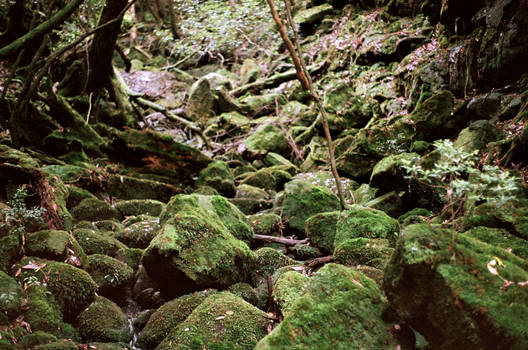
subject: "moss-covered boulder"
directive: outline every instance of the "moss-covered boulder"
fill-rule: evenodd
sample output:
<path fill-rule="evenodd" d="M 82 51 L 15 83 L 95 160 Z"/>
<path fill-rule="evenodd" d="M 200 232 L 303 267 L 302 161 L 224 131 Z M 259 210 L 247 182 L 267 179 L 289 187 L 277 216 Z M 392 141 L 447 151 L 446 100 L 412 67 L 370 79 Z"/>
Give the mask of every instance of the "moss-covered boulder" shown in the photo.
<path fill-rule="evenodd" d="M 297 264 L 297 261 L 276 250 L 268 247 L 264 247 L 259 249 L 255 252 L 258 257 L 258 266 L 254 272 L 255 274 L 254 280 L 255 282 L 260 280 L 266 278 L 266 276 L 271 275 L 277 270 L 282 267 L 293 265 Z"/>
<path fill-rule="evenodd" d="M 394 249 L 389 246 L 389 241 L 385 239 L 353 238 L 355 239 L 349 239 L 338 245 L 334 252 L 335 261 L 340 264 L 349 266 L 362 265 L 368 265 L 379 269 L 383 269 L 390 258 L 390 257 Z"/>
<path fill-rule="evenodd" d="M 390 191 L 365 203 L 364 206 L 379 210 L 394 218 L 398 217 L 404 213 L 406 207 L 404 199 L 405 191 Z"/>
<path fill-rule="evenodd" d="M 120 249 L 125 249 L 127 246 L 115 238 L 113 233 L 110 231 L 100 231 L 96 229 L 74 229 L 73 235 L 83 249 L 86 254 L 101 254 L 115 257 Z"/>
<path fill-rule="evenodd" d="M 323 105 L 328 114 L 330 128 L 337 131 L 354 128 L 360 128 L 365 126 L 373 115 L 371 106 L 364 99 L 356 94 L 353 88 L 344 82 L 340 82 L 328 89 L 325 95 Z"/>
<path fill-rule="evenodd" d="M 210 296 L 197 307 L 186 320 L 178 325 L 163 341 L 157 348 L 158 350 L 171 349 L 213 348 L 218 349 L 253 349 L 257 342 L 267 334 L 267 328 L 270 322 L 266 314 L 242 299 L 228 292 L 222 292 Z"/>
<path fill-rule="evenodd" d="M 160 233 L 151 242 L 144 254 L 142 262 L 149 275 L 156 281 L 167 295 L 176 296 L 210 287 L 217 287 L 224 288 L 234 283 L 246 281 L 256 266 L 257 258 L 245 243 L 233 237 L 221 223 L 197 210 L 187 210 L 177 214 L 164 225 Z"/>
<path fill-rule="evenodd" d="M 310 238 L 310 240 L 322 253 L 331 254 L 334 249 L 334 242 L 337 223 L 340 217 L 340 211 L 334 211 L 330 212 L 327 212 L 316 214 L 307 219 L 305 223 L 305 230 L 306 236 Z"/>
<path fill-rule="evenodd" d="M 163 225 L 167 220 L 180 212 L 188 210 L 199 213 L 220 225 L 225 227 L 234 237 L 247 243 L 251 242 L 253 234 L 251 227 L 247 218 L 239 209 L 225 198 L 217 195 L 212 196 L 198 195 L 194 194 L 192 195 L 182 195 L 174 196 L 167 205 L 166 211 L 161 216 L 161 224 Z"/>
<path fill-rule="evenodd" d="M 28 234 L 26 245 L 26 253 L 31 256 L 70 263 L 76 266 L 84 266 L 86 262 L 86 254 L 75 238 L 66 231 L 50 230 L 43 230 Z"/>
<path fill-rule="evenodd" d="M 159 232 L 161 228 L 160 221 L 160 217 L 147 217 L 143 216 L 142 220 L 132 223 L 117 233 L 114 237 L 125 244 L 127 246 L 133 248 L 138 248 L 143 249 L 147 247 L 150 242 Z"/>
<path fill-rule="evenodd" d="M 252 215 L 248 217 L 249 222 L 252 227 L 255 234 L 268 235 L 273 235 L 273 233 L 277 232 L 279 228 L 281 223 L 281 219 L 279 215 L 272 213 L 260 213 L 258 214 Z"/>
<path fill-rule="evenodd" d="M 275 191 L 277 188 L 277 183 L 276 179 L 271 170 L 264 168 L 252 173 L 248 173 L 241 181 L 241 184 L 249 185 L 269 191 Z"/>
<path fill-rule="evenodd" d="M 233 285 L 228 288 L 228 291 L 236 296 L 237 296 L 243 299 L 249 303 L 255 306 L 259 305 L 258 304 L 258 297 L 256 289 L 251 286 L 250 284 L 242 282 Z"/>
<path fill-rule="evenodd" d="M 502 248 L 528 261 L 528 240 L 516 236 L 504 229 L 481 226 L 477 226 L 465 232 L 464 234 L 494 246 Z"/>
<path fill-rule="evenodd" d="M 272 297 L 274 301 L 283 315 L 287 315 L 294 303 L 303 293 L 309 284 L 310 278 L 296 271 L 286 271 L 288 272 L 282 273 L 273 287 Z"/>
<path fill-rule="evenodd" d="M 56 301 L 54 296 L 49 292 L 45 286 L 33 283 L 27 287 L 27 304 L 24 313 L 24 319 L 30 326 L 34 332 L 44 332 L 60 338 L 76 338 L 79 336 L 72 325 L 64 322 L 62 313 L 59 305 Z"/>
<path fill-rule="evenodd" d="M 126 288 L 132 283 L 134 272 L 127 264 L 106 255 L 96 254 L 88 255 L 88 263 L 85 269 L 97 284 L 98 288 L 97 290 L 98 294 L 106 297 L 120 304 L 125 303 L 126 293 Z"/>
<path fill-rule="evenodd" d="M 318 213 L 334 211 L 340 209 L 339 198 L 329 190 L 323 187 L 315 186 L 308 182 L 300 180 L 293 180 L 285 185 L 284 196 L 282 204 L 282 210 L 283 218 L 287 220 L 290 227 L 299 230 L 304 230 L 305 221 L 310 217 Z"/>
<path fill-rule="evenodd" d="M 209 296 L 217 292 L 214 290 L 207 290 L 185 295 L 168 302 L 164 304 L 153 313 L 142 330 L 138 337 L 137 344 L 139 347 L 147 349 L 154 349 L 170 332 L 173 329 L 186 319 L 198 305 L 199 305 Z"/>
<path fill-rule="evenodd" d="M 297 298 L 287 312 L 283 321 L 268 335 L 258 343 L 255 350 L 272 349 L 368 349 L 395 349 L 396 345 L 381 317 L 385 305 L 384 300 L 375 282 L 361 273 L 337 264 L 327 264 L 312 277 L 302 296 Z"/>
<path fill-rule="evenodd" d="M 13 263 L 15 263 L 20 254 L 20 240 L 18 235 L 14 234 L 11 234 L 0 237 L 0 270 L 8 272 Z"/>
<path fill-rule="evenodd" d="M 334 241 L 334 248 L 338 248 L 339 245 L 350 239 L 357 238 L 375 238 L 388 239 L 391 244 L 395 243 L 398 237 L 400 229 L 398 221 L 390 217 L 382 211 L 357 205 L 353 205 L 346 210 L 342 212 L 336 227 L 336 233 Z"/>
<path fill-rule="evenodd" d="M 29 279 L 36 283 L 46 285 L 48 291 L 51 292 L 61 311 L 65 321 L 71 321 L 76 317 L 78 313 L 91 303 L 95 298 L 97 289 L 97 285 L 87 272 L 66 263 L 45 260 L 27 257 L 22 260 L 19 265 L 21 273 L 16 277 L 21 280 Z"/>
<path fill-rule="evenodd" d="M 269 94 L 257 95 L 249 95 L 241 99 L 240 101 L 242 105 L 242 111 L 252 116 L 260 116 L 265 114 L 276 109 L 277 104 L 280 106 L 287 103 L 287 99 L 283 94 L 277 93 L 267 93 Z"/>
<path fill-rule="evenodd" d="M 60 339 L 52 343 L 37 345 L 32 348 L 32 350 L 78 350 L 80 346 L 70 339 Z"/>
<path fill-rule="evenodd" d="M 58 341 L 57 337 L 51 334 L 41 331 L 33 331 L 34 333 L 28 334 L 21 338 L 18 345 L 25 349 L 33 349 L 36 345 L 42 345 L 52 343 Z"/>
<path fill-rule="evenodd" d="M 71 209 L 71 213 L 75 220 L 78 221 L 84 220 L 91 221 L 96 221 L 108 219 L 119 219 L 120 215 L 116 208 L 113 207 L 109 204 L 101 200 L 91 198 L 87 198 L 82 200 L 78 205 Z"/>
<path fill-rule="evenodd" d="M 137 199 L 135 200 L 130 200 L 120 201 L 115 204 L 115 208 L 120 214 L 122 218 L 140 215 L 159 216 L 166 205 L 160 201 L 149 199 Z"/>
<path fill-rule="evenodd" d="M 467 152 L 471 152 L 475 150 L 485 150 L 490 142 L 494 142 L 504 138 L 503 132 L 492 122 L 488 120 L 478 120 L 473 122 L 470 126 L 460 131 L 459 135 L 454 143 L 454 147 L 461 149 Z"/>
<path fill-rule="evenodd" d="M 235 194 L 235 188 L 234 177 L 227 163 L 223 161 L 216 161 L 211 163 L 204 169 L 200 171 L 198 180 L 196 182 L 196 186 L 209 186 L 217 190 L 219 194 L 228 197 L 233 197 Z"/>
<path fill-rule="evenodd" d="M 332 13 L 333 8 L 331 4 L 326 3 L 321 5 L 312 7 L 298 11 L 294 18 L 294 22 L 302 26 L 314 25 L 321 21 L 325 15 Z"/>
<path fill-rule="evenodd" d="M 392 155 L 385 157 L 377 163 L 376 163 L 370 176 L 370 186 L 386 191 L 390 191 L 398 189 L 405 189 L 407 183 L 404 178 L 406 174 L 402 167 L 404 161 L 419 157 L 418 153 L 401 153 L 396 155 Z"/>
<path fill-rule="evenodd" d="M 277 153 L 284 156 L 288 156 L 291 150 L 286 136 L 279 126 L 270 123 L 266 123 L 259 126 L 252 135 L 245 140 L 244 144 L 249 151 L 264 154 L 271 152 Z"/>
<path fill-rule="evenodd" d="M 416 139 L 429 141 L 444 137 L 455 128 L 453 115 L 455 104 L 455 100 L 453 95 L 450 91 L 444 90 L 430 97 L 418 105 L 409 117 L 412 128 L 416 131 Z"/>
<path fill-rule="evenodd" d="M 468 229 L 479 226 L 484 226 L 507 229 L 511 233 L 524 239 L 528 239 L 528 202 L 525 198 L 524 200 L 513 200 L 509 201 L 503 205 L 497 206 L 492 203 L 485 203 L 478 206 L 464 218 L 464 227 Z"/>
<path fill-rule="evenodd" d="M 105 297 L 99 296 L 96 300 L 78 315 L 77 320 L 77 326 L 82 337 L 85 342 L 91 342 L 95 341 L 106 342 L 128 342 L 132 337 L 131 331 L 129 327 L 127 316 L 123 312 L 118 305 Z"/>
<path fill-rule="evenodd" d="M 4 272 L 0 271 L 0 313 L 3 315 L 0 315 L 0 321 L 5 315 L 6 317 L 5 322 L 9 318 L 13 318 L 18 317 L 21 312 L 22 300 L 24 296 L 24 292 L 22 288 L 16 280 Z"/>
<path fill-rule="evenodd" d="M 97 199 L 97 197 L 87 190 L 73 185 L 67 185 L 68 193 L 68 197 L 66 203 L 68 209 L 70 209 L 78 205 L 83 200 L 89 198 L 93 199 Z"/>
<path fill-rule="evenodd" d="M 394 310 L 412 327 L 422 334 L 433 349 L 525 349 L 528 345 L 527 330 L 525 326 L 528 315 L 528 296 L 525 285 L 528 278 L 528 262 L 505 250 L 485 243 L 466 235 L 461 235 L 448 229 L 426 224 L 408 225 L 399 241 L 385 273 L 383 288 Z"/>

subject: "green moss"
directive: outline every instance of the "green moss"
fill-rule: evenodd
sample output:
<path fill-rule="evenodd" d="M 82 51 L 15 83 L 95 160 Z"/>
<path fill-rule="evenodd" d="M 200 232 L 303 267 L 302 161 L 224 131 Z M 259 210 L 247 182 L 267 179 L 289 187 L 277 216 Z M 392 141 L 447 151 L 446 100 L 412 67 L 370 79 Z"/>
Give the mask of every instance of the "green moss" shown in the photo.
<path fill-rule="evenodd" d="M 161 216 L 161 223 L 162 225 L 170 218 L 185 210 L 189 210 L 205 217 L 219 225 L 223 226 L 236 238 L 248 243 L 252 241 L 253 232 L 247 218 L 236 206 L 232 204 L 225 198 L 221 196 L 207 196 L 194 194 L 192 195 L 180 195 L 174 196 L 168 204 L 165 212 Z"/>
<path fill-rule="evenodd" d="M 121 231 L 117 233 L 114 237 L 129 247 L 139 248 L 143 249 L 147 247 L 150 242 L 159 232 L 161 228 L 160 223 L 160 219 L 152 217 L 142 217 L 143 220 L 133 223 L 129 225 Z"/>
<path fill-rule="evenodd" d="M 315 6 L 307 9 L 302 9 L 296 14 L 294 18 L 294 22 L 302 26 L 305 25 L 309 25 L 314 24 L 322 20 L 325 15 L 332 13 L 333 8 L 331 4 L 326 3 L 319 6 Z"/>
<path fill-rule="evenodd" d="M 497 247 L 502 248 L 528 261 L 528 241 L 511 234 L 506 229 L 493 228 L 482 226 L 475 227 L 465 232 L 465 234 L 469 236 Z"/>
<path fill-rule="evenodd" d="M 127 342 L 131 339 L 132 335 L 129 328 L 127 317 L 117 305 L 111 301 L 99 295 L 92 304 L 79 314 L 77 321 L 79 331 L 84 341 L 89 342 L 95 341 L 108 342 Z"/>
<path fill-rule="evenodd" d="M 334 211 L 340 209 L 339 201 L 336 195 L 325 188 L 315 186 L 307 182 L 298 180 L 294 180 L 285 185 L 285 192 L 282 205 L 283 213 L 283 218 L 287 220 L 290 227 L 300 230 L 304 230 L 305 221 L 310 217 L 318 213 Z"/>
<path fill-rule="evenodd" d="M 95 221 L 109 219 L 119 219 L 120 215 L 118 211 L 113 207 L 109 204 L 101 200 L 90 198 L 86 198 L 80 202 L 77 206 L 71 209 L 71 213 L 77 222 L 83 220 L 91 221 Z"/>
<path fill-rule="evenodd" d="M 26 251 L 28 255 L 34 256 L 42 258 L 60 261 L 64 261 L 72 264 L 76 266 L 82 266 L 86 264 L 86 254 L 75 238 L 66 231 L 50 230 L 43 230 L 29 234 L 26 244 Z"/>
<path fill-rule="evenodd" d="M 0 350 L 7 350 L 20 349 L 17 345 L 20 339 L 27 335 L 27 330 L 21 326 L 14 326 L 12 327 L 5 327 L 0 328 Z"/>
<path fill-rule="evenodd" d="M 385 239 L 355 238 L 346 240 L 337 246 L 334 252 L 335 261 L 341 264 L 350 266 L 359 265 L 368 265 L 382 270 L 393 252 L 393 249 L 389 247 L 389 241 Z"/>
<path fill-rule="evenodd" d="M 271 124 L 261 124 L 252 135 L 245 140 L 245 145 L 249 151 L 260 153 L 264 154 L 268 152 L 272 152 L 287 156 L 290 151 L 290 147 L 287 138 L 278 126 Z"/>
<path fill-rule="evenodd" d="M 265 247 L 259 249 L 255 252 L 258 257 L 258 265 L 255 271 L 254 281 L 258 281 L 259 279 L 264 278 L 268 275 L 272 275 L 276 270 L 282 267 L 298 264 L 295 260 L 272 248 Z"/>
<path fill-rule="evenodd" d="M 290 254 L 296 259 L 304 261 L 306 260 L 315 258 L 321 256 L 320 251 L 316 248 L 310 245 L 306 244 L 298 244 L 287 248 L 289 249 L 288 250 L 288 254 Z"/>
<path fill-rule="evenodd" d="M 419 140 L 431 141 L 438 137 L 440 131 L 445 129 L 446 124 L 448 124 L 452 118 L 453 114 L 455 100 L 453 94 L 449 91 L 442 91 L 428 98 L 422 103 L 419 104 L 410 116 L 411 123 L 416 132 L 416 138 Z"/>
<path fill-rule="evenodd" d="M 269 191 L 273 191 L 277 189 L 277 182 L 275 177 L 270 169 L 264 168 L 252 173 L 248 173 L 241 181 L 241 184 L 249 185 Z"/>
<path fill-rule="evenodd" d="M 259 305 L 258 304 L 258 298 L 257 291 L 250 285 L 246 283 L 240 282 L 242 283 L 236 283 L 229 287 L 228 291 L 236 296 L 237 296 L 243 299 L 249 303 L 255 306 Z"/>
<path fill-rule="evenodd" d="M 137 271 L 141 262 L 141 259 L 144 251 L 143 249 L 135 248 L 126 248 L 119 251 L 118 250 L 117 258 L 118 260 L 123 262 L 129 266 L 133 271 Z"/>
<path fill-rule="evenodd" d="M 186 320 L 178 325 L 163 341 L 156 349 L 160 350 L 177 348 L 181 349 L 202 349 L 206 347 L 212 349 L 244 349 L 251 350 L 260 339 L 265 336 L 269 320 L 266 314 L 240 298 L 228 292 L 222 292 L 210 296 L 196 308 Z"/>
<path fill-rule="evenodd" d="M 399 235 L 400 227 L 397 221 L 381 211 L 356 205 L 355 204 L 342 213 L 336 227 L 336 233 L 334 243 L 336 249 L 347 240 L 355 238 L 379 238 L 388 239 L 393 245 Z"/>
<path fill-rule="evenodd" d="M 88 255 L 88 263 L 85 269 L 97 284 L 98 288 L 97 293 L 117 302 L 124 302 L 126 296 L 123 292 L 132 281 L 134 273 L 132 269 L 126 264 L 114 258 L 104 255 L 98 254 Z"/>
<path fill-rule="evenodd" d="M 68 192 L 69 194 L 66 203 L 67 208 L 70 209 L 76 206 L 83 200 L 89 198 L 94 199 L 98 199 L 93 194 L 86 190 L 82 188 L 75 186 L 71 185 L 67 185 Z"/>
<path fill-rule="evenodd" d="M 298 297 L 286 314 L 284 320 L 267 336 L 258 343 L 255 350 L 272 349 L 380 349 L 393 349 L 397 347 L 381 318 L 384 302 L 379 290 L 374 281 L 362 274 L 340 265 L 334 264 L 327 264 L 312 277 L 302 296 Z"/>
<path fill-rule="evenodd" d="M 24 294 L 22 287 L 17 283 L 17 281 L 7 274 L 1 271 L 0 272 L 0 312 L 6 316 L 11 319 L 18 317 L 21 311 L 22 301 Z"/>
<path fill-rule="evenodd" d="M 416 224 L 407 227 L 398 243 L 394 254 L 385 272 L 384 289 L 393 307 L 399 314 L 404 315 L 407 322 L 425 337 L 433 348 L 440 349 L 499 348 L 504 349 L 525 349 L 528 345 L 527 330 L 524 326 L 528 312 L 528 296 L 524 288 L 516 283 L 528 280 L 528 262 L 501 248 L 486 244 L 467 235 L 460 235 L 450 230 L 426 224 Z M 494 268 L 502 278 L 513 282 L 510 286 L 506 287 L 503 279 L 494 273 Z"/>
<path fill-rule="evenodd" d="M 73 235 L 84 250 L 86 254 L 100 254 L 112 256 L 117 256 L 117 252 L 121 249 L 127 248 L 126 245 L 110 235 L 113 233 L 92 229 L 77 229 L 73 231 Z"/>
<path fill-rule="evenodd" d="M 138 199 L 134 200 L 119 201 L 115 205 L 115 207 L 121 215 L 121 217 L 137 216 L 142 214 L 152 216 L 159 216 L 164 208 L 165 204 L 159 201 L 150 199 Z"/>
<path fill-rule="evenodd" d="M 70 340 L 64 339 L 62 339 L 52 343 L 39 345 L 35 346 L 32 350 L 78 350 L 79 348 L 77 344 Z"/>
<path fill-rule="evenodd" d="M 238 186 L 236 190 L 236 194 L 235 198 L 244 198 L 260 200 L 269 200 L 270 196 L 264 189 L 250 185 L 246 184 L 242 184 Z"/>
<path fill-rule="evenodd" d="M 148 273 L 161 286 L 165 293 L 176 296 L 208 287 L 226 287 L 234 283 L 246 281 L 251 273 L 255 268 L 257 257 L 248 247 L 245 243 L 233 237 L 224 227 L 208 216 L 203 216 L 199 210 L 188 210 L 176 215 L 163 226 L 162 230 L 151 242 L 144 254 L 142 262 Z"/>
<path fill-rule="evenodd" d="M 271 235 L 277 231 L 281 222 L 281 219 L 279 215 L 271 213 L 260 213 L 262 214 L 257 214 L 249 216 L 248 219 L 253 230 L 255 234 L 267 235 Z"/>
<path fill-rule="evenodd" d="M 223 195 L 227 197 L 233 197 L 235 193 L 235 188 L 234 177 L 227 163 L 223 161 L 216 161 L 211 163 L 204 169 L 200 172 L 199 177 L 196 183 L 196 186 L 209 186 L 217 190 L 219 194 Z"/>
<path fill-rule="evenodd" d="M 278 306 L 283 315 L 287 315 L 294 303 L 303 293 L 309 284 L 310 278 L 305 275 L 295 271 L 288 271 L 282 274 L 281 274 L 273 288 L 273 300 Z"/>
<path fill-rule="evenodd" d="M 332 212 L 320 213 L 312 216 L 305 222 L 305 230 L 306 236 L 310 238 L 310 241 L 324 253 L 328 254 L 332 253 L 334 249 L 335 229 L 340 216 L 340 211 L 334 211 Z"/>
<path fill-rule="evenodd" d="M 147 323 L 139 335 L 137 345 L 142 348 L 149 349 L 155 348 L 169 333 L 173 329 L 186 319 L 192 312 L 199 305 L 209 296 L 217 292 L 214 290 L 206 290 L 182 296 L 164 304 L 151 315 Z"/>
<path fill-rule="evenodd" d="M 59 306 L 54 297 L 46 288 L 45 286 L 36 284 L 30 284 L 27 290 L 27 306 L 24 312 L 24 320 L 29 323 L 33 331 L 39 331 L 48 333 L 60 338 L 76 338 L 77 334 L 74 328 L 70 324 L 63 322 L 63 316 Z"/>
<path fill-rule="evenodd" d="M 47 344 L 55 342 L 58 340 L 56 336 L 45 332 L 39 331 L 34 331 L 33 333 L 25 335 L 22 339 L 20 339 L 19 345 L 26 349 L 32 349 L 34 346 Z"/>
<path fill-rule="evenodd" d="M 423 208 L 415 208 L 411 210 L 400 216 L 398 219 L 402 227 L 408 226 L 408 225 L 416 223 L 426 223 L 425 217 L 426 218 L 432 215 L 432 213 L 430 210 Z"/>

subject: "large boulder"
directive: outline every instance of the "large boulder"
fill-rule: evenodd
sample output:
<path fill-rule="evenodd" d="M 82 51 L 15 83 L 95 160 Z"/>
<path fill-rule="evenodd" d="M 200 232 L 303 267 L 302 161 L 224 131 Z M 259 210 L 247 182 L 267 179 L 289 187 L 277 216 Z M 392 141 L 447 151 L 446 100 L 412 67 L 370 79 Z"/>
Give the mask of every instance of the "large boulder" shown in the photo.
<path fill-rule="evenodd" d="M 78 267 L 86 264 L 86 254 L 75 238 L 69 233 L 65 231 L 53 230 L 41 230 L 28 235 L 26 243 L 26 251 L 28 255 L 58 261 L 67 262 Z"/>
<path fill-rule="evenodd" d="M 161 231 L 152 241 L 144 253 L 142 262 L 149 275 L 159 284 L 165 294 L 172 296 L 176 296 L 210 287 L 225 288 L 234 283 L 246 281 L 256 266 L 257 257 L 244 242 L 237 239 L 213 216 L 207 216 L 201 211 L 188 209 L 176 214 L 166 222 Z"/>
<path fill-rule="evenodd" d="M 293 304 L 288 310 L 283 321 L 268 335 L 258 343 L 255 350 L 274 349 L 317 349 L 321 350 L 348 349 L 396 349 L 396 344 L 381 318 L 385 302 L 375 282 L 361 273 L 338 264 L 327 264 L 312 277 L 304 292 Z"/>
<path fill-rule="evenodd" d="M 433 349 L 526 349 L 528 345 L 528 331 L 525 326 L 528 319 L 528 295 L 525 290 L 528 279 L 528 262 L 505 250 L 482 242 L 467 235 L 461 235 L 451 230 L 427 224 L 415 224 L 407 227 L 399 240 L 390 262 L 385 271 L 383 288 L 394 310 L 412 327 L 423 335 Z"/>
<path fill-rule="evenodd" d="M 228 197 L 233 197 L 235 194 L 235 188 L 234 177 L 227 163 L 223 161 L 216 161 L 211 163 L 204 169 L 200 171 L 198 180 L 196 182 L 196 186 L 209 186 L 215 189 L 222 195 Z"/>
<path fill-rule="evenodd" d="M 85 269 L 97 284 L 98 286 L 98 294 L 106 297 L 120 304 L 125 302 L 126 295 L 125 290 L 132 282 L 134 272 L 128 265 L 114 258 L 105 255 L 97 254 L 88 256 L 88 263 Z"/>
<path fill-rule="evenodd" d="M 208 297 L 181 323 L 175 328 L 171 332 L 156 349 L 160 350 L 179 349 L 197 349 L 208 348 L 215 349 L 252 350 L 258 341 L 267 334 L 267 328 L 270 322 L 269 318 L 265 313 L 238 297 L 228 292 L 221 292 Z"/>

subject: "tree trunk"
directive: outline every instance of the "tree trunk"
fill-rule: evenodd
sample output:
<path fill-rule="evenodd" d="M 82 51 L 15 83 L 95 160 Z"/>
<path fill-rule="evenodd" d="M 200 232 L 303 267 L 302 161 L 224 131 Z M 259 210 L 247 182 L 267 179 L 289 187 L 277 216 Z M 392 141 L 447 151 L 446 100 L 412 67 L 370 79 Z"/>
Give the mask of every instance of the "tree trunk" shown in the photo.
<path fill-rule="evenodd" d="M 96 33 L 88 54 L 89 60 L 88 65 L 87 92 L 95 92 L 99 91 L 103 88 L 109 86 L 111 78 L 113 74 L 112 59 L 122 20 L 122 15 L 120 19 L 111 25 Z M 102 25 L 118 17 L 126 6 L 128 2 L 127 0 L 107 0 L 99 21 L 98 25 Z"/>

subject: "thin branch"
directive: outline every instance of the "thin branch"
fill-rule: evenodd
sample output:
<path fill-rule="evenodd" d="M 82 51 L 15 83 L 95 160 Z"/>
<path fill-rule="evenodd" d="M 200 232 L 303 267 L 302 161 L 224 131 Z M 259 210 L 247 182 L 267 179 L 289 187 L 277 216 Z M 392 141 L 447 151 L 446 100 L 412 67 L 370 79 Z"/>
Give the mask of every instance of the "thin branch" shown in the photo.
<path fill-rule="evenodd" d="M 291 246 L 301 244 L 305 244 L 309 242 L 309 238 L 308 238 L 301 240 L 292 239 L 281 237 L 270 236 L 257 234 L 253 234 L 253 239 L 258 240 L 262 240 L 266 242 L 270 242 L 279 243 L 286 245 L 290 245 Z"/>

